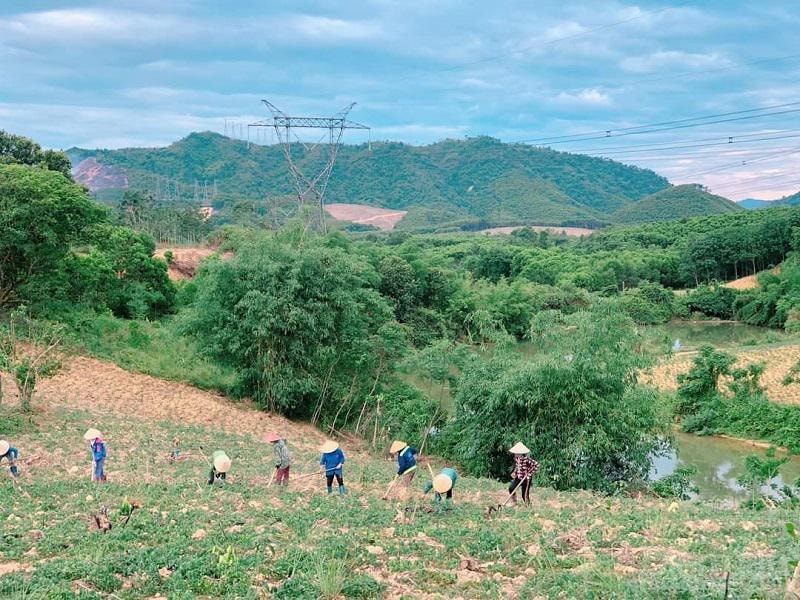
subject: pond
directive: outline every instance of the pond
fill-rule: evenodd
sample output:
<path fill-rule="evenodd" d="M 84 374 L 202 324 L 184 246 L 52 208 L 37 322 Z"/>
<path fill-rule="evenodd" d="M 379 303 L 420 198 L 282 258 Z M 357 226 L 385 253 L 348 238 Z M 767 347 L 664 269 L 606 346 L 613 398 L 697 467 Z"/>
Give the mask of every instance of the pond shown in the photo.
<path fill-rule="evenodd" d="M 679 340 L 681 351 L 695 350 L 706 344 L 722 349 L 745 346 L 751 346 L 784 342 L 794 338 L 781 331 L 737 322 L 713 321 L 674 321 L 661 325 L 647 327 L 648 336 L 656 346 L 658 350 L 664 351 L 670 348 Z"/>
<path fill-rule="evenodd" d="M 693 466 L 698 470 L 693 479 L 699 490 L 699 498 L 711 500 L 741 499 L 746 496 L 745 491 L 737 482 L 737 478 L 744 474 L 745 456 L 752 454 L 764 455 L 765 449 L 743 441 L 709 436 L 699 436 L 677 432 L 675 436 L 675 448 L 668 456 L 655 457 L 650 475 L 651 480 L 657 480 L 672 473 L 680 466 Z M 780 476 L 775 482 L 780 486 L 784 484 L 793 484 L 800 476 L 800 457 L 792 456 L 789 461 L 780 468 Z"/>

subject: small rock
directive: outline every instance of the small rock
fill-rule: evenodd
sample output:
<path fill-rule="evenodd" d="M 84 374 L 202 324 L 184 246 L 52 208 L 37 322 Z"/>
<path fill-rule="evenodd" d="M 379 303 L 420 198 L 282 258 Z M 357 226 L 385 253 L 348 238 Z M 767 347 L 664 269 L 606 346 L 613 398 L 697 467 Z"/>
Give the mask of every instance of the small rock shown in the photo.
<path fill-rule="evenodd" d="M 94 499 L 92 495 L 87 495 L 85 499 L 87 503 L 88 502 L 92 502 Z"/>
<path fill-rule="evenodd" d="M 165 566 L 166 567 L 163 567 L 158 570 L 159 574 L 162 578 L 162 579 L 166 579 L 170 577 L 172 573 L 172 570 Z"/>
<path fill-rule="evenodd" d="M 379 555 L 383 555 L 385 552 L 383 548 L 379 546 L 373 546 L 369 545 L 365 547 L 367 551 L 368 552 L 373 555 L 377 556 Z"/>
<path fill-rule="evenodd" d="M 44 532 L 40 530 L 31 530 L 30 535 L 31 533 L 31 537 L 35 540 L 40 540 L 44 538 Z"/>
<path fill-rule="evenodd" d="M 383 529 L 382 533 L 383 537 L 389 538 L 393 538 L 395 535 L 395 529 L 394 527 L 391 527 Z"/>
<path fill-rule="evenodd" d="M 192 539 L 195 540 L 201 540 L 205 538 L 207 534 L 205 530 L 203 529 L 197 529 L 192 535 Z"/>
<path fill-rule="evenodd" d="M 531 556 L 536 556 L 540 553 L 541 549 L 540 545 L 538 544 L 532 544 L 528 546 L 527 545 L 526 552 Z"/>
<path fill-rule="evenodd" d="M 493 578 L 495 581 L 500 581 L 503 579 L 503 575 L 499 572 L 495 572 L 497 573 L 494 573 Z"/>

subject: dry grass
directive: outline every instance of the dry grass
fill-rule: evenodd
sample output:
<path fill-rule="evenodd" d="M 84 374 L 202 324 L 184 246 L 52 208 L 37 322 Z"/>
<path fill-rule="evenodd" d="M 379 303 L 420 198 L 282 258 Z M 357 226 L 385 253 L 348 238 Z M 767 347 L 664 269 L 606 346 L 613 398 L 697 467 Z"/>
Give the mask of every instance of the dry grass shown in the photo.
<path fill-rule="evenodd" d="M 736 352 L 737 358 L 736 366 L 741 367 L 754 363 L 762 362 L 766 364 L 766 368 L 762 378 L 762 383 L 766 389 L 770 400 L 788 404 L 800 404 L 800 392 L 797 385 L 784 386 L 782 381 L 792 367 L 800 361 L 800 344 L 793 344 L 774 348 L 741 350 Z M 688 372 L 696 352 L 687 352 L 678 354 L 654 368 L 643 380 L 663 390 L 674 392 L 677 388 L 677 375 Z"/>

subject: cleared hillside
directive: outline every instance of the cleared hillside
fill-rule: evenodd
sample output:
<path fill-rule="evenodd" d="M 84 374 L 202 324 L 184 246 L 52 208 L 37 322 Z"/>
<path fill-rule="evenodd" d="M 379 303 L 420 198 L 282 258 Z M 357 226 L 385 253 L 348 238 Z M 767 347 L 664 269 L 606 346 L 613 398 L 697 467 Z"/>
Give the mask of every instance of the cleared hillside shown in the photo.
<path fill-rule="evenodd" d="M 667 180 L 653 172 L 604 159 L 518 144 L 506 144 L 491 138 L 481 137 L 462 140 L 448 140 L 425 146 L 383 142 L 342 147 L 327 192 L 327 201 L 409 211 L 398 227 L 406 229 L 440 225 L 469 225 L 473 228 L 522 224 L 557 225 L 583 225 L 608 221 L 612 212 L 669 186 Z M 195 133 L 165 148 L 134 148 L 118 150 L 96 150 L 70 149 L 69 156 L 77 168 L 86 158 L 113 169 L 116 178 L 109 178 L 91 162 L 92 169 L 78 169 L 92 176 L 80 181 L 96 189 L 110 190 L 104 182 L 119 180 L 122 172 L 132 188 L 163 191 L 169 178 L 173 197 L 187 201 L 192 199 L 195 182 L 217 182 L 217 203 L 244 198 L 260 198 L 292 195 L 294 191 L 280 147 L 251 145 L 213 133 Z M 320 151 L 298 145 L 294 149 L 300 167 L 311 173 L 320 165 Z"/>
<path fill-rule="evenodd" d="M 627 205 L 617 210 L 613 215 L 614 220 L 621 223 L 639 223 L 671 220 L 719 214 L 733 213 L 744 209 L 735 203 L 723 197 L 714 195 L 704 191 L 696 185 L 688 184 L 684 185 L 673 186 L 650 195 L 635 203 Z"/>

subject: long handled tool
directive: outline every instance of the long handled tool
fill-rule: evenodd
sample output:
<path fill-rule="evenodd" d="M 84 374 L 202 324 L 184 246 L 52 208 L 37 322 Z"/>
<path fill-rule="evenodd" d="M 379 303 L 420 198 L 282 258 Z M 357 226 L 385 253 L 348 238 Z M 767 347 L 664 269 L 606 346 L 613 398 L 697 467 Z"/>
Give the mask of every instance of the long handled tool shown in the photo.
<path fill-rule="evenodd" d="M 386 491 L 382 497 L 381 496 L 382 500 L 387 500 L 389 495 L 393 489 L 400 479 L 401 475 L 397 474 L 394 478 L 390 483 Z"/>
<path fill-rule="evenodd" d="M 529 479 L 529 476 L 519 481 L 503 502 L 493 506 L 488 507 L 486 511 L 487 516 L 502 509 L 514 496 L 517 491 L 523 483 Z"/>
<path fill-rule="evenodd" d="M 269 489 L 276 478 L 277 477 L 277 473 L 278 467 L 276 467 L 276 470 L 269 482 L 268 481 L 267 489 Z"/>
<path fill-rule="evenodd" d="M 322 473 L 326 473 L 330 471 L 334 471 L 338 469 L 340 467 L 335 467 L 327 469 L 324 471 L 319 471 L 306 474 L 298 476 L 296 479 L 302 479 L 310 477 L 321 474 Z"/>

